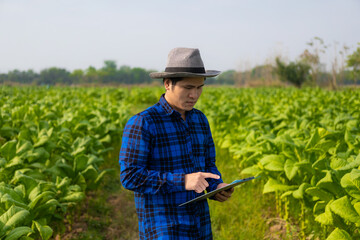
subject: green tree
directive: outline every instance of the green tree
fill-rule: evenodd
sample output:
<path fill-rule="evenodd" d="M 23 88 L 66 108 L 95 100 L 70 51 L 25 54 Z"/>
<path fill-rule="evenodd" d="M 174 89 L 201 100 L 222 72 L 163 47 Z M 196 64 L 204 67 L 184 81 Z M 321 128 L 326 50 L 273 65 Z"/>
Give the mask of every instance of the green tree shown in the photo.
<path fill-rule="evenodd" d="M 100 69 L 99 73 L 100 79 L 102 83 L 115 83 L 117 80 L 117 66 L 115 61 L 110 60 L 106 60 L 105 62 L 104 60 L 104 66 Z"/>
<path fill-rule="evenodd" d="M 307 80 L 309 75 L 310 67 L 309 65 L 303 62 L 291 62 L 287 65 L 278 58 L 276 58 L 276 70 L 275 70 L 279 77 L 281 81 L 286 81 L 291 83 L 295 85 L 296 87 L 301 88 L 302 84 Z"/>
<path fill-rule="evenodd" d="M 80 69 L 77 69 L 73 71 L 70 75 L 72 82 L 76 84 L 83 83 L 84 83 L 84 71 Z"/>
<path fill-rule="evenodd" d="M 99 76 L 98 72 L 95 67 L 91 66 L 90 66 L 86 69 L 84 77 L 84 79 L 85 77 L 84 82 L 89 83 L 99 83 Z"/>
<path fill-rule="evenodd" d="M 129 84 L 131 83 L 131 67 L 124 65 L 123 66 L 122 65 L 118 71 L 119 81 L 120 83 Z"/>
<path fill-rule="evenodd" d="M 152 79 L 150 78 L 149 74 L 145 69 L 141 68 L 133 68 L 131 72 L 132 79 L 132 83 L 135 84 L 147 83 L 151 83 Z"/>
<path fill-rule="evenodd" d="M 56 68 L 57 67 L 53 67 L 51 68 L 42 70 L 40 73 L 39 80 L 38 84 L 44 84 L 51 85 L 60 84 L 64 84 L 68 85 L 72 83 L 71 81 L 70 74 L 66 69 Z"/>
<path fill-rule="evenodd" d="M 348 57 L 347 62 L 347 66 L 351 68 L 353 68 L 352 69 L 351 73 L 354 80 L 354 84 L 357 84 L 357 79 L 360 78 L 360 47 L 358 47 L 356 51 L 355 51 L 350 55 Z M 360 43 L 359 44 L 360 46 Z"/>

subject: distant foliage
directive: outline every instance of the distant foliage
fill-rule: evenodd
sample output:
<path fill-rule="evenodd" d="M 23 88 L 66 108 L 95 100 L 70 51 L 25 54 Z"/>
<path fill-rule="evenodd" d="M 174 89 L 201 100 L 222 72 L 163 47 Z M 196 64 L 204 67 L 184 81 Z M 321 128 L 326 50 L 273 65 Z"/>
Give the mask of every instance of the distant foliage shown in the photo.
<path fill-rule="evenodd" d="M 352 68 L 352 69 L 351 73 L 354 80 L 355 85 L 356 83 L 356 79 L 359 78 L 360 78 L 360 48 L 359 46 L 355 52 L 354 50 L 354 53 L 348 56 L 347 65 Z M 360 42 L 359 45 L 360 47 Z"/>
<path fill-rule="evenodd" d="M 303 62 L 291 62 L 287 65 L 278 58 L 276 58 L 276 66 L 277 64 L 276 72 L 281 80 L 283 81 L 287 81 L 293 84 L 297 87 L 300 88 L 302 85 L 307 79 L 309 75 L 310 67 L 309 65 Z"/>

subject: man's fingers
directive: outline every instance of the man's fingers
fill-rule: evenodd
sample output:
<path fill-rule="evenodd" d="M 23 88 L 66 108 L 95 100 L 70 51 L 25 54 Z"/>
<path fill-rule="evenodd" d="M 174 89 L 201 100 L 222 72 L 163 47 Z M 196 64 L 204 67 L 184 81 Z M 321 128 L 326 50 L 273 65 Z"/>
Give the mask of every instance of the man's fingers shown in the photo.
<path fill-rule="evenodd" d="M 232 193 L 234 192 L 234 188 L 233 188 L 226 190 L 227 192 Z"/>
<path fill-rule="evenodd" d="M 202 187 L 198 186 L 197 188 L 196 186 L 195 192 L 198 193 L 202 193 L 204 190 Z"/>
<path fill-rule="evenodd" d="M 223 191 L 220 192 L 220 194 L 227 197 L 231 197 L 233 191 L 234 190 L 230 191 L 230 188 L 229 190 Z"/>
<path fill-rule="evenodd" d="M 219 193 L 215 195 L 215 199 L 221 202 L 223 202 L 227 200 L 228 198 Z"/>
<path fill-rule="evenodd" d="M 221 195 L 227 198 L 231 197 L 231 193 L 230 193 L 226 191 L 224 191 L 220 192 Z"/>
<path fill-rule="evenodd" d="M 202 176 L 205 178 L 208 178 L 219 179 L 220 177 L 221 176 L 211 173 L 204 172 L 203 174 L 202 172 Z"/>
<path fill-rule="evenodd" d="M 201 180 L 201 182 L 206 189 L 209 185 L 209 184 L 204 178 L 202 182 Z"/>
<path fill-rule="evenodd" d="M 199 182 L 198 187 L 199 187 L 203 190 L 202 191 L 206 189 L 207 188 L 209 184 L 204 180 L 204 182 Z"/>

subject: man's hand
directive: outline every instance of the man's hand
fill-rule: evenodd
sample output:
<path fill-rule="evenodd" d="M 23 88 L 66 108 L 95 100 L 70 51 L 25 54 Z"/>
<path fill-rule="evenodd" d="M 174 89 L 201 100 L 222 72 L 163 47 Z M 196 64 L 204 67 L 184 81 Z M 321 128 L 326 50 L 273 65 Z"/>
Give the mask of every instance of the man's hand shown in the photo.
<path fill-rule="evenodd" d="M 186 174 L 185 177 L 185 189 L 188 190 L 193 190 L 197 193 L 200 193 L 204 191 L 209 185 L 207 181 L 204 179 L 208 178 L 219 179 L 220 177 L 221 176 L 212 173 L 202 172 L 198 172 L 196 173 Z"/>
<path fill-rule="evenodd" d="M 218 193 L 214 196 L 214 199 L 218 201 L 223 202 L 229 199 L 234 191 L 234 188 L 231 188 L 231 189 L 224 191 L 222 191 Z M 217 189 L 224 187 L 228 185 L 227 183 L 220 183 L 217 187 Z"/>

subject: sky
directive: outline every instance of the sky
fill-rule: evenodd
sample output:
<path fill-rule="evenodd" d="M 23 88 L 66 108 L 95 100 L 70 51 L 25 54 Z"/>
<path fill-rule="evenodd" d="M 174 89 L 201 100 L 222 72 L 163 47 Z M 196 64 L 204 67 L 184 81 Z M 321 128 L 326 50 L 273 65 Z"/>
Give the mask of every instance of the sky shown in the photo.
<path fill-rule="evenodd" d="M 329 67 L 336 53 L 345 45 L 349 47 L 348 55 L 356 49 L 360 40 L 360 0 L 183 0 L 61 0 L 0 0 L 0 74 L 16 69 L 40 71 L 45 68 L 54 67 L 64 68 L 70 71 L 77 69 L 86 69 L 90 66 L 101 68 L 105 60 L 113 60 L 120 66 L 141 67 L 149 70 L 164 71 L 168 53 L 172 48 L 179 47 L 199 48 L 206 69 L 224 71 L 232 69 L 242 70 L 273 61 L 278 54 L 289 61 L 295 61 L 304 50 L 309 47 L 308 43 L 316 37 L 322 38 L 328 47 L 321 60 Z"/>

